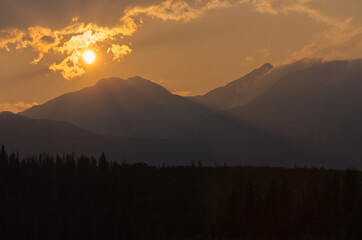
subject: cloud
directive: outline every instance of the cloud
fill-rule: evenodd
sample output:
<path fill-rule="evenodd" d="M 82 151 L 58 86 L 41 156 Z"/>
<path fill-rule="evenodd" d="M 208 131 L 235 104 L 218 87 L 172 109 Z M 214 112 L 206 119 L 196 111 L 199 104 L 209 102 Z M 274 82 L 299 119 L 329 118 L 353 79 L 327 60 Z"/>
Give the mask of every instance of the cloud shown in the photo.
<path fill-rule="evenodd" d="M 312 42 L 293 54 L 291 61 L 297 59 L 308 57 L 318 57 L 328 59 L 330 60 L 335 59 L 349 59 L 360 58 L 362 55 L 362 28 L 349 26 L 345 28 L 331 28 L 317 35 Z"/>
<path fill-rule="evenodd" d="M 254 58 L 251 56 L 246 56 L 245 59 L 245 61 L 249 63 L 254 61 Z"/>
<path fill-rule="evenodd" d="M 301 49 L 293 53 L 291 57 L 287 62 L 294 61 L 300 59 L 314 57 L 314 58 L 337 59 L 341 59 L 358 58 L 362 56 L 362 27 L 357 24 L 353 24 L 353 18 L 341 19 L 329 16 L 321 11 L 310 6 L 317 0 L 241 0 L 241 2 L 251 4 L 256 11 L 261 13 L 274 15 L 281 14 L 287 14 L 296 13 L 303 14 L 316 21 L 326 24 L 327 28 L 325 31 L 319 34 L 308 44 Z"/>
<path fill-rule="evenodd" d="M 9 112 L 17 113 L 25 110 L 35 105 L 39 105 L 38 104 L 37 102 L 30 103 L 18 102 L 16 103 L 0 103 L 0 112 L 5 111 L 11 111 Z"/>
<path fill-rule="evenodd" d="M 272 15 L 283 14 L 298 13 L 305 14 L 310 17 L 319 22 L 325 23 L 329 25 L 336 25 L 340 24 L 340 21 L 336 20 L 325 15 L 321 12 L 309 5 L 317 0 L 241 0 L 239 2 L 252 4 L 254 10 L 261 13 L 272 14 Z"/>
<path fill-rule="evenodd" d="M 132 50 L 130 47 L 124 44 L 122 45 L 112 44 L 112 47 L 107 50 L 107 53 L 112 53 L 114 57 L 113 56 L 113 60 L 118 60 L 118 61 L 122 60 L 124 56 L 131 54 Z"/>
<path fill-rule="evenodd" d="M 292 55 L 292 60 L 308 57 L 330 57 L 355 56 L 362 53 L 362 29 L 353 25 L 353 19 L 339 19 L 331 17 L 312 7 L 312 3 L 317 0 L 167 0 L 156 3 L 152 0 L 138 0 L 130 7 L 131 1 L 127 2 L 121 7 L 115 5 L 114 1 L 108 0 L 103 1 L 97 0 L 81 0 L 75 1 L 65 0 L 66 4 L 75 8 L 64 15 L 73 21 L 64 27 L 53 27 L 41 25 L 35 25 L 25 28 L 13 28 L 0 31 L 0 47 L 9 51 L 16 49 L 31 48 L 39 55 L 31 61 L 34 65 L 40 63 L 46 55 L 54 55 L 61 59 L 56 62 L 47 63 L 50 70 L 60 72 L 64 78 L 70 80 L 82 76 L 85 72 L 81 59 L 81 53 L 88 48 L 105 48 L 107 53 L 112 55 L 114 60 L 121 60 L 132 52 L 131 46 L 124 43 L 126 37 L 131 37 L 147 20 L 158 19 L 165 21 L 189 22 L 202 16 L 206 11 L 233 6 L 237 4 L 250 4 L 255 11 L 264 14 L 291 14 L 296 13 L 303 14 L 319 22 L 326 24 L 327 30 L 314 38 L 312 42 Z M 92 21 L 86 22 L 79 19 L 88 19 L 84 14 L 79 17 L 75 14 L 81 11 L 79 6 L 93 6 L 98 11 L 83 10 L 90 13 L 101 12 L 97 9 L 106 6 L 107 11 L 123 9 L 120 14 L 116 14 L 118 19 L 116 23 L 100 25 Z M 59 12 L 64 6 L 51 0 L 49 8 L 55 13 Z M 49 3 L 44 0 L 36 0 L 38 7 Z M 8 9 L 11 4 L 10 0 L 1 3 Z M 24 7 L 33 8 L 28 2 L 21 0 Z M 269 57 L 269 49 L 262 53 L 265 57 Z M 256 56 L 250 56 L 245 59 L 250 62 Z M 39 18 L 47 14 L 45 11 Z M 106 17 L 111 14 L 101 14 Z M 0 10 L 0 12 L 5 14 L 4 10 Z"/>
<path fill-rule="evenodd" d="M 139 6 L 155 4 L 162 0 L 123 0 L 121 1 L 109 0 L 36 0 L 0 0 L 0 29 L 7 29 L 11 28 L 26 29 L 33 26 L 45 26 L 54 29 L 59 29 L 67 26 L 72 18 L 77 18 L 86 23 L 94 23 L 100 26 L 112 26 L 117 22 L 126 8 L 132 5 L 137 5 Z"/>
<path fill-rule="evenodd" d="M 167 0 L 159 4 L 142 7 L 138 6 L 126 9 L 124 14 L 117 25 L 112 27 L 103 27 L 93 23 L 86 24 L 80 21 L 75 17 L 70 25 L 60 29 L 53 29 L 40 26 L 35 26 L 22 30 L 17 28 L 0 31 L 0 47 L 9 51 L 13 48 L 20 49 L 29 47 L 38 53 L 38 57 L 31 62 L 35 64 L 40 62 L 46 54 L 56 54 L 65 56 L 61 62 L 50 64 L 49 69 L 55 71 L 60 71 L 63 77 L 68 80 L 81 76 L 85 71 L 80 60 L 82 52 L 90 47 L 96 47 L 101 43 L 110 45 L 107 52 L 112 54 L 114 60 L 119 60 L 132 52 L 131 48 L 124 44 L 120 45 L 119 43 L 124 37 L 133 35 L 143 23 L 143 16 L 164 20 L 179 21 L 187 22 L 198 17 L 208 10 L 229 6 L 231 4 L 226 0 L 211 0 L 199 6 L 193 6 L 182 0 Z"/>
<path fill-rule="evenodd" d="M 80 63 L 81 52 L 92 46 L 97 46 L 98 43 L 108 40 L 114 41 L 118 38 L 131 35 L 136 31 L 139 26 L 136 20 L 129 18 L 131 19 L 124 19 L 121 25 L 112 28 L 102 27 L 95 24 L 89 24 L 85 25 L 84 23 L 74 22 L 65 28 L 56 30 L 39 26 L 31 27 L 26 30 L 13 29 L 9 30 L 3 30 L 0 34 L 0 48 L 4 48 L 9 51 L 13 46 L 17 49 L 30 47 L 38 53 L 38 57 L 31 62 L 35 64 L 41 61 L 46 54 L 55 54 L 66 55 L 65 59 L 58 63 L 54 63 L 50 65 L 49 69 L 55 71 L 60 71 L 65 79 L 71 79 L 83 75 L 85 72 Z"/>
<path fill-rule="evenodd" d="M 80 51 L 76 50 L 71 55 L 64 59 L 61 63 L 57 64 L 55 63 L 50 66 L 49 69 L 55 71 L 61 71 L 62 75 L 64 78 L 69 80 L 82 75 L 86 72 L 85 71 L 80 65 L 80 59 L 81 55 Z"/>
<path fill-rule="evenodd" d="M 187 22 L 199 17 L 207 11 L 213 9 L 232 6 L 232 3 L 226 0 L 213 0 L 207 1 L 204 5 L 196 7 L 191 6 L 188 2 L 181 0 L 167 0 L 157 5 L 153 5 L 146 7 L 135 7 L 127 10 L 124 18 L 127 18 L 137 16 L 141 14 L 152 17 L 164 20 L 182 21 Z"/>

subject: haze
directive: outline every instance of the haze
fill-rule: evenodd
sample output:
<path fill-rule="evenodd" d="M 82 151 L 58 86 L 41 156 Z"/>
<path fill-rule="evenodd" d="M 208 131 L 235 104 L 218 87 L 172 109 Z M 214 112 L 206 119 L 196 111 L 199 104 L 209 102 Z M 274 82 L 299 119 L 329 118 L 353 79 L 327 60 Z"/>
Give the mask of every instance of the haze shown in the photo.
<path fill-rule="evenodd" d="M 30 2 L 25 0 L 1 0 L 0 8 L 0 111 L 8 110 L 16 112 L 26 109 L 35 104 L 43 103 L 63 93 L 80 89 L 95 84 L 100 78 L 111 77 L 127 78 L 138 75 L 153 80 L 175 93 L 182 95 L 199 95 L 236 79 L 267 62 L 271 62 L 275 66 L 305 58 L 342 59 L 354 59 L 362 57 L 362 2 L 358 0 L 292 0 L 288 1 L 274 0 L 229 0 L 162 1 L 152 0 L 122 1 L 80 0 L 52 1 L 38 0 Z M 97 55 L 97 61 L 93 64 L 87 65 L 81 59 L 81 52 L 91 47 Z"/>

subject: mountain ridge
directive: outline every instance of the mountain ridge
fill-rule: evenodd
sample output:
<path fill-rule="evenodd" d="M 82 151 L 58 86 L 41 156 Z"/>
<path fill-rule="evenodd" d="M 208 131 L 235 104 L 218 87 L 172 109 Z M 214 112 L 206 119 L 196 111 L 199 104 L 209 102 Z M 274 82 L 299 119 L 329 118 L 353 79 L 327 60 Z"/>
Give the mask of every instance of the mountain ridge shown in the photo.
<path fill-rule="evenodd" d="M 267 63 L 247 74 L 246 75 L 223 86 L 214 89 L 201 96 L 189 97 L 194 101 L 213 109 L 222 110 L 227 109 L 246 104 L 258 96 L 263 91 L 258 89 L 260 83 L 259 83 L 263 76 L 264 76 L 274 68 L 270 63 Z M 250 94 L 250 92 L 255 92 L 254 94 Z"/>
<path fill-rule="evenodd" d="M 161 86 L 138 76 L 127 80 L 112 78 L 101 80 L 95 85 L 73 93 L 63 95 L 40 106 L 34 107 L 20 114 L 32 117 L 65 121 L 95 133 L 122 139 L 124 147 L 130 139 L 135 139 L 138 151 L 146 150 L 157 159 L 165 148 L 175 149 L 180 158 L 198 155 L 200 159 L 206 156 L 209 160 L 224 159 L 233 164 L 241 163 L 291 166 L 295 163 L 304 165 L 341 167 L 362 166 L 357 160 L 362 154 L 358 147 L 361 140 L 362 131 L 358 121 L 362 121 L 360 107 L 362 100 L 360 96 L 362 72 L 362 60 L 340 61 L 324 61 L 311 59 L 300 61 L 272 68 L 271 64 L 265 64 L 247 75 L 211 92 L 221 96 L 202 103 L 195 97 L 185 97 L 174 95 Z M 174 147 L 183 142 L 189 142 L 180 148 Z M 185 155 L 181 153 L 187 149 L 193 149 Z M 157 151 L 147 148 L 152 145 Z M 244 98 L 247 91 L 251 94 Z M 198 150 L 198 144 L 203 147 Z M 349 159 L 343 161 L 343 156 Z M 173 142 L 170 146 L 167 141 Z"/>
<path fill-rule="evenodd" d="M 19 114 L 30 117 L 66 121 L 89 130 L 100 134 L 130 137 L 161 138 L 167 137 L 169 130 L 197 115 L 205 114 L 210 110 L 178 95 L 174 95 L 159 85 L 139 77 L 127 79 L 111 78 L 101 80 L 95 85 L 75 92 L 62 95 L 43 104 L 29 109 Z"/>
<path fill-rule="evenodd" d="M 245 106 L 236 107 L 228 112 L 232 117 L 247 122 L 260 129 L 285 137 L 298 144 L 308 146 L 328 155 L 330 165 L 336 164 L 343 159 L 351 165 L 360 165 L 358 161 L 362 155 L 362 151 L 359 146 L 362 141 L 362 128 L 360 123 L 362 119 L 362 97 L 360 93 L 362 89 L 362 59 L 353 61 L 333 61 L 288 73 L 282 78 L 262 96 Z"/>

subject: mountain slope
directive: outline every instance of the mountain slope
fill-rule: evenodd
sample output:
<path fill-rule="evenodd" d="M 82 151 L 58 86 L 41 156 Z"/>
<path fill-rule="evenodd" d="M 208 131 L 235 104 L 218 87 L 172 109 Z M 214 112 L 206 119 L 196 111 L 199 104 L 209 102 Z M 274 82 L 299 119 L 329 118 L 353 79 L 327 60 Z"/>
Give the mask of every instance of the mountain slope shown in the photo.
<path fill-rule="evenodd" d="M 220 110 L 225 110 L 246 105 L 261 96 L 284 76 L 293 71 L 304 69 L 321 64 L 320 61 L 313 59 L 303 60 L 275 67 L 268 63 L 253 71 L 241 78 L 231 82 L 225 86 L 217 88 L 201 96 L 191 97 L 192 100 L 210 108 Z"/>
<path fill-rule="evenodd" d="M 260 67 L 260 68 L 253 71 L 241 78 L 231 82 L 225 86 L 217 88 L 201 96 L 191 97 L 191 99 L 195 101 L 211 108 L 220 110 L 225 109 L 232 108 L 238 106 L 244 105 L 257 97 L 263 90 L 267 88 L 266 84 L 262 84 L 264 83 L 263 79 L 265 76 L 273 67 L 271 64 L 267 63 Z"/>
<path fill-rule="evenodd" d="M 150 164 L 160 165 L 164 163 L 171 165 L 176 164 L 184 165 L 200 159 L 208 159 L 210 148 L 206 143 L 196 141 L 178 140 L 135 139 L 127 138 L 101 136 L 82 129 L 65 122 L 37 119 L 32 119 L 14 114 L 9 112 L 0 113 L 0 144 L 4 144 L 9 151 L 14 151 L 18 150 L 22 156 L 44 153 L 55 154 L 68 154 L 72 153 L 77 154 L 86 154 L 98 158 L 103 150 L 106 154 L 107 158 L 114 161 L 141 162 L 146 162 Z"/>
<path fill-rule="evenodd" d="M 231 120 L 227 120 L 221 115 L 215 115 L 185 124 L 174 139 L 150 139 L 115 137 L 97 135 L 74 126 L 68 123 L 50 120 L 33 119 L 13 114 L 0 114 L 0 144 L 4 144 L 8 150 L 19 150 L 22 155 L 29 155 L 42 153 L 59 154 L 67 153 L 86 154 L 97 158 L 101 152 L 105 151 L 108 158 L 115 161 L 138 162 L 144 162 L 155 165 L 188 165 L 200 161 L 204 165 L 211 166 L 215 164 L 242 165 L 292 166 L 296 163 L 300 163 L 308 153 L 305 149 L 299 149 L 282 139 Z"/>
<path fill-rule="evenodd" d="M 66 121 L 94 132 L 116 136 L 112 141 L 127 158 L 154 163 L 175 161 L 182 164 L 199 160 L 211 163 L 216 161 L 237 164 L 291 166 L 295 164 L 344 168 L 352 166 L 362 167 L 361 159 L 362 113 L 362 60 L 325 62 L 308 60 L 281 66 L 271 70 L 269 65 L 265 65 L 260 71 L 262 78 L 257 78 L 258 74 L 250 74 L 250 82 L 262 80 L 258 86 L 263 86 L 263 91 L 247 104 L 236 101 L 238 107 L 227 109 L 235 103 L 234 98 L 228 99 L 220 97 L 219 107 L 227 111 L 216 111 L 185 98 L 173 95 L 159 85 L 138 77 L 126 80 L 114 78 L 102 80 L 96 85 L 77 92 L 66 94 L 22 113 L 28 117 L 51 119 Z M 241 81 L 235 81 L 219 91 L 238 93 Z"/>
<path fill-rule="evenodd" d="M 21 115 L 33 118 L 65 121 L 100 134 L 129 137 L 162 138 L 167 137 L 170 130 L 198 115 L 208 113 L 207 109 L 196 104 L 180 96 L 174 95 L 162 87 L 150 81 L 137 77 L 125 80 L 114 78 L 100 80 L 96 85 L 76 92 L 65 94 L 50 101 L 42 105 L 34 107 L 21 113 Z"/>
<path fill-rule="evenodd" d="M 111 141 L 105 138 L 79 128 L 68 123 L 48 120 L 36 120 L 6 112 L 0 113 L 0 143 L 5 145 L 8 149 L 17 150 L 24 154 L 33 154 L 45 152 L 52 153 L 71 153 L 71 152 L 88 154 L 94 156 L 98 156 L 103 151 L 113 152 L 115 147 Z"/>
<path fill-rule="evenodd" d="M 327 160 L 329 165 L 343 164 L 353 166 L 362 165 L 359 161 L 362 155 L 361 145 L 362 141 L 362 60 L 355 61 L 338 61 L 328 62 L 304 69 L 290 72 L 281 79 L 263 95 L 246 106 L 236 108 L 227 112 L 234 118 L 247 122 L 259 129 L 263 129 L 275 135 L 284 137 L 293 141 L 297 144 L 307 146 L 329 155 Z"/>
<path fill-rule="evenodd" d="M 112 138 L 119 146 L 119 152 L 128 159 L 158 164 L 162 161 L 169 163 L 188 164 L 192 161 L 200 161 L 204 163 L 212 164 L 216 161 L 232 164 L 292 165 L 304 155 L 305 151 L 294 147 L 282 138 L 277 137 L 243 123 L 237 122 L 222 114 L 215 113 L 207 108 L 182 97 L 170 94 L 167 90 L 149 81 L 139 78 L 124 80 L 114 78 L 102 80 L 94 86 L 77 92 L 63 95 L 40 106 L 34 107 L 22 113 L 28 117 L 51 119 L 66 121 L 86 129 L 107 135 L 116 136 Z"/>

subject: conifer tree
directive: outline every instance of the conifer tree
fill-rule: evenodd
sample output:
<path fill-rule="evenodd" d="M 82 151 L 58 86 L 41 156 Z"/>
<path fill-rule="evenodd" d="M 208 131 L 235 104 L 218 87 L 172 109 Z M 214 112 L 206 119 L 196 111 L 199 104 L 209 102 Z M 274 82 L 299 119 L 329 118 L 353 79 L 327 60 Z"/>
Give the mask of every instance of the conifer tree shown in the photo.
<path fill-rule="evenodd" d="M 2 167 L 6 165 L 7 164 L 8 158 L 7 153 L 6 153 L 4 145 L 2 145 L 0 152 L 0 166 Z"/>
<path fill-rule="evenodd" d="M 104 152 L 103 151 L 99 159 L 99 167 L 102 171 L 103 170 L 107 169 L 109 165 Z"/>

